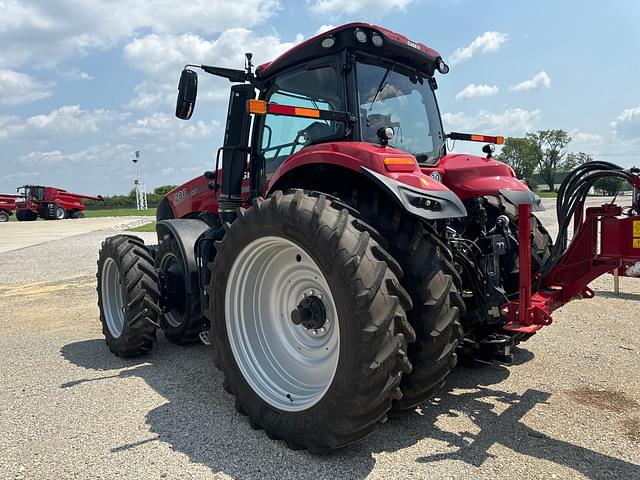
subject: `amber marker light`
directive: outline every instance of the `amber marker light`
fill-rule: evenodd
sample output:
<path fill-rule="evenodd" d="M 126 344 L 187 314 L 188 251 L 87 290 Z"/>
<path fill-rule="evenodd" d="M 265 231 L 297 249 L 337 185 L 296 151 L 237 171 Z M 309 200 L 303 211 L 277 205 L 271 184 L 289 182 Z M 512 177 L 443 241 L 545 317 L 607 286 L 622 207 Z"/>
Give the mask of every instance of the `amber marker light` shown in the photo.
<path fill-rule="evenodd" d="M 390 171 L 412 171 L 416 168 L 416 163 L 415 159 L 407 157 L 389 157 L 384 159 L 384 164 L 386 169 Z"/>
<path fill-rule="evenodd" d="M 267 112 L 267 103 L 262 100 L 251 99 L 247 101 L 247 109 L 248 113 L 260 115 L 265 115 Z"/>

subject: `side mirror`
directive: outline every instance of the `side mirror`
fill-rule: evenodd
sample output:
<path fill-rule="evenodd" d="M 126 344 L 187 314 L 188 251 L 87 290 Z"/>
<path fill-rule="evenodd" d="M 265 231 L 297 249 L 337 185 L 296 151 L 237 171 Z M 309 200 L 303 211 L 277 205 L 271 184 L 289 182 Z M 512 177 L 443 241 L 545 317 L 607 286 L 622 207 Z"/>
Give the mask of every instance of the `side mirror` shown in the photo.
<path fill-rule="evenodd" d="M 175 113 L 176 117 L 185 120 L 189 120 L 193 114 L 197 93 L 197 87 L 198 81 L 196 72 L 185 68 L 181 74 L 178 89 L 178 94 Z"/>

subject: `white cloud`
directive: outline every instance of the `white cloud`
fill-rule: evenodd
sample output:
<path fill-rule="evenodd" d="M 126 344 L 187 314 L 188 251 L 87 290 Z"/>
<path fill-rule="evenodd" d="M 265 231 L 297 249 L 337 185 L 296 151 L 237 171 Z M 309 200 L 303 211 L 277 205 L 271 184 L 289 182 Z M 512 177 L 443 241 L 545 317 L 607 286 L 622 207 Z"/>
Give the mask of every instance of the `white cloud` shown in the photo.
<path fill-rule="evenodd" d="M 450 61 L 451 65 L 455 65 L 470 60 L 474 55 L 494 52 L 500 49 L 503 44 L 508 40 L 508 35 L 500 32 L 488 31 L 477 37 L 467 46 L 456 49 L 450 57 Z"/>
<path fill-rule="evenodd" d="M 317 29 L 316 34 L 317 35 L 328 31 L 336 27 L 335 25 L 329 24 L 323 24 Z"/>
<path fill-rule="evenodd" d="M 87 81 L 94 80 L 95 77 L 88 73 L 80 70 L 76 68 L 70 68 L 72 69 L 65 70 L 60 73 L 60 77 L 65 80 L 70 81 Z"/>
<path fill-rule="evenodd" d="M 8 69 L 0 69 L 0 106 L 10 106 L 31 103 L 41 99 L 46 98 L 52 95 L 51 85 L 42 83 L 27 74 Z"/>
<path fill-rule="evenodd" d="M 138 119 L 131 123 L 120 127 L 118 131 L 122 136 L 139 138 L 148 137 L 157 137 L 159 140 L 176 138 L 193 139 L 199 139 L 211 137 L 214 133 L 214 129 L 219 129 L 221 124 L 217 121 L 212 121 L 208 123 L 201 121 L 184 122 L 174 117 L 164 113 L 154 113 L 152 115 Z"/>
<path fill-rule="evenodd" d="M 144 37 L 134 39 L 125 46 L 124 53 L 125 60 L 130 66 L 143 72 L 147 78 L 135 88 L 136 96 L 127 106 L 131 108 L 149 109 L 173 105 L 175 102 L 179 72 L 186 63 L 204 64 L 240 68 L 244 67 L 244 54 L 249 51 L 254 52 L 254 63 L 258 64 L 273 59 L 303 39 L 299 34 L 293 42 L 282 42 L 276 34 L 261 36 L 252 31 L 242 28 L 235 28 L 224 31 L 216 40 L 207 40 L 197 35 L 190 34 L 176 35 L 163 35 L 151 34 Z M 198 102 L 207 101 L 219 102 L 228 100 L 229 82 L 202 73 L 199 84 Z"/>
<path fill-rule="evenodd" d="M 25 126 L 20 120 L 19 117 L 15 116 L 0 115 L 0 143 L 2 143 L 14 140 L 21 135 L 24 130 Z"/>
<path fill-rule="evenodd" d="M 100 109 L 89 111 L 81 109 L 79 105 L 63 106 L 46 114 L 37 115 L 27 118 L 26 125 L 35 131 L 42 131 L 71 134 L 75 135 L 95 132 L 99 131 L 101 127 L 117 119 L 124 119 L 128 115 L 104 109 Z"/>
<path fill-rule="evenodd" d="M 518 108 L 514 108 L 498 113 L 482 111 L 475 115 L 468 115 L 462 112 L 454 113 L 445 113 L 442 115 L 444 124 L 447 131 L 478 132 L 490 134 L 505 135 L 522 135 L 528 131 L 532 131 L 539 120 L 541 115 L 538 109 L 531 111 Z"/>
<path fill-rule="evenodd" d="M 149 31 L 164 33 L 199 32 L 206 34 L 213 34 L 236 26 L 252 27 L 264 22 L 276 12 L 280 5 L 279 0 L 194 0 L 187 2 L 172 0 L 84 0 L 80 2 L 72 0 L 61 0 L 56 2 L 0 0 L 0 45 L 0 66 L 17 65 L 31 62 L 46 66 L 52 66 L 65 59 L 77 55 L 81 55 L 95 49 L 107 49 L 120 40 L 131 36 L 134 32 Z"/>
<path fill-rule="evenodd" d="M 498 86 L 484 85 L 485 84 L 477 85 L 472 83 L 468 85 L 456 95 L 456 99 L 465 99 L 470 98 L 492 96 L 496 95 L 499 91 Z"/>
<path fill-rule="evenodd" d="M 549 88 L 551 84 L 551 78 L 545 71 L 541 71 L 532 78 L 519 83 L 510 87 L 511 91 L 528 91 L 535 90 L 541 88 Z"/>
<path fill-rule="evenodd" d="M 335 18 L 346 15 L 361 14 L 373 14 L 378 17 L 380 17 L 394 10 L 399 10 L 403 11 L 412 0 L 315 0 L 309 4 L 309 9 L 314 13 L 329 16 Z"/>
<path fill-rule="evenodd" d="M 610 124 L 614 135 L 620 137 L 633 138 L 635 137 L 640 139 L 640 104 L 636 107 L 623 110 L 619 116 Z"/>

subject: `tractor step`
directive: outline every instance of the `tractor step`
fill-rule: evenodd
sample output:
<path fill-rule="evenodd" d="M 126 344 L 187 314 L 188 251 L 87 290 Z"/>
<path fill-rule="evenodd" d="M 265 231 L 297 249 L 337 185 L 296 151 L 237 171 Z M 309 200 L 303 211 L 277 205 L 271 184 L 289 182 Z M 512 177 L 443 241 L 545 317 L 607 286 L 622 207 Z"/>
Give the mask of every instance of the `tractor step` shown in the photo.
<path fill-rule="evenodd" d="M 199 333 L 199 338 L 201 342 L 205 345 L 210 346 L 211 344 L 211 342 L 209 338 L 209 330 L 204 330 Z"/>

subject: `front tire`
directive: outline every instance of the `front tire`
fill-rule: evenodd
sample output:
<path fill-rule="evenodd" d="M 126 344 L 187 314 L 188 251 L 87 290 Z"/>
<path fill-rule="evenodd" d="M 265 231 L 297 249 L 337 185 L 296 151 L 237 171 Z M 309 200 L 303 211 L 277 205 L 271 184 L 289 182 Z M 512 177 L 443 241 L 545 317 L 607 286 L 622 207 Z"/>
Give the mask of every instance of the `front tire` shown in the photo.
<path fill-rule="evenodd" d="M 160 278 L 160 282 L 163 286 L 162 293 L 165 299 L 162 305 L 166 305 L 164 313 L 161 318 L 161 325 L 167 339 L 176 345 L 187 345 L 199 342 L 199 336 L 203 329 L 203 320 L 201 312 L 200 292 L 189 293 L 186 282 L 185 268 L 178 244 L 174 237 L 169 234 L 165 234 L 158 247 L 156 255 L 156 270 Z"/>
<path fill-rule="evenodd" d="M 0 222 L 8 222 L 9 220 L 9 216 L 6 212 L 2 211 L 0 211 Z"/>
<path fill-rule="evenodd" d="M 264 428 L 269 436 L 284 440 L 291 448 L 305 448 L 318 453 L 352 444 L 372 432 L 377 423 L 385 419 L 393 401 L 402 396 L 399 386 L 403 374 L 412 369 L 406 354 L 407 338 L 415 336 L 406 319 L 405 306 L 411 302 L 399 284 L 396 263 L 347 210 L 335 205 L 323 195 L 315 196 L 298 191 L 285 195 L 277 191 L 266 200 L 256 199 L 250 209 L 241 211 L 217 247 L 209 290 L 213 295 L 213 308 L 206 314 L 214 324 L 217 366 L 223 371 L 226 390 L 236 396 L 237 410 L 247 414 L 253 428 Z"/>
<path fill-rule="evenodd" d="M 152 258 L 141 239 L 137 237 L 126 235 L 116 235 L 105 240 L 99 253 L 97 279 L 98 304 L 100 311 L 100 319 L 107 344 L 112 352 L 118 356 L 127 357 L 149 352 L 153 347 L 160 309 L 158 305 L 159 293 Z"/>

